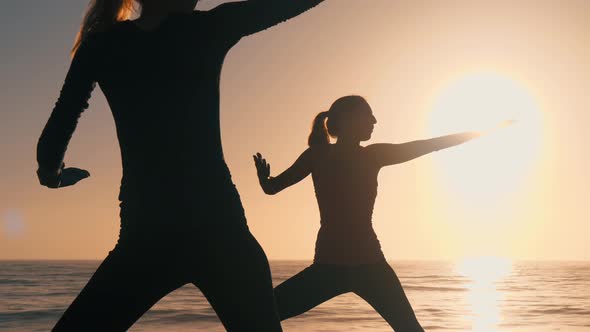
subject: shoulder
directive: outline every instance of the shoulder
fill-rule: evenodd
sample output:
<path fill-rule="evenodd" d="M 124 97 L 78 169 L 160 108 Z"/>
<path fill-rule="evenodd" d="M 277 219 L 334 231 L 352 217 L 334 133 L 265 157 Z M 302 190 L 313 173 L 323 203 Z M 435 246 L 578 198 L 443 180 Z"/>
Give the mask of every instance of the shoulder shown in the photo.
<path fill-rule="evenodd" d="M 233 2 L 228 3 L 223 3 L 211 9 L 205 11 L 201 10 L 197 10 L 193 11 L 190 15 L 193 19 L 208 19 L 206 18 L 216 19 L 216 18 L 221 20 L 235 12 L 239 9 L 239 3 Z"/>
<path fill-rule="evenodd" d="M 390 148 L 396 144 L 384 143 L 373 143 L 375 144 L 371 144 L 364 147 L 363 150 L 364 153 L 374 153 L 384 150 L 382 149 L 386 149 Z"/>
<path fill-rule="evenodd" d="M 76 49 L 73 57 L 72 61 L 77 62 L 87 62 L 94 58 L 98 57 L 98 54 L 103 47 L 104 41 L 103 32 L 90 32 L 80 40 L 79 44 Z"/>
<path fill-rule="evenodd" d="M 394 155 L 397 155 L 399 146 L 398 144 L 386 143 L 376 143 L 367 146 L 363 148 L 363 153 L 366 160 L 377 165 L 381 165 L 389 158 Z"/>
<path fill-rule="evenodd" d="M 316 145 L 310 147 L 302 153 L 301 158 L 303 158 L 313 165 L 314 164 L 320 163 L 325 160 L 326 157 L 329 156 L 330 152 L 333 147 L 332 144 L 325 144 L 323 145 Z"/>
<path fill-rule="evenodd" d="M 309 147 L 308 148 L 308 149 L 304 151 L 302 155 L 304 154 L 308 156 L 310 157 L 308 158 L 318 158 L 321 156 L 326 154 L 332 148 L 332 144 L 324 144 L 320 145 L 316 145 Z"/>
<path fill-rule="evenodd" d="M 214 29 L 216 35 L 224 35 L 233 29 L 236 19 L 234 13 L 241 12 L 236 3 L 223 3 L 209 10 L 204 11 L 200 10 L 195 10 L 189 15 L 192 23 L 197 25 L 201 29 Z"/>
<path fill-rule="evenodd" d="M 207 11 L 207 13 L 216 14 L 223 14 L 232 12 L 236 10 L 237 10 L 243 6 L 243 1 L 240 1 L 236 2 L 229 2 L 223 3 Z"/>
<path fill-rule="evenodd" d="M 316 154 L 317 153 L 315 148 L 311 147 L 308 148 L 302 152 L 298 158 L 301 161 L 311 161 L 311 159 L 313 159 L 314 154 Z"/>
<path fill-rule="evenodd" d="M 93 51 L 98 51 L 104 48 L 114 40 L 117 38 L 122 38 L 124 34 L 123 35 L 122 31 L 128 28 L 130 21 L 124 21 L 116 23 L 104 30 L 94 31 L 89 32 L 87 36 L 81 41 L 80 48 L 85 48 L 89 49 Z"/>
<path fill-rule="evenodd" d="M 76 51 L 71 60 L 71 66 L 78 72 L 86 72 L 92 80 L 99 81 L 102 76 L 107 65 L 113 54 L 112 50 L 117 48 L 117 45 L 124 43 L 116 43 L 116 39 L 127 39 L 117 30 L 120 26 L 116 26 L 103 31 L 94 31 L 89 33 L 81 41 Z"/>

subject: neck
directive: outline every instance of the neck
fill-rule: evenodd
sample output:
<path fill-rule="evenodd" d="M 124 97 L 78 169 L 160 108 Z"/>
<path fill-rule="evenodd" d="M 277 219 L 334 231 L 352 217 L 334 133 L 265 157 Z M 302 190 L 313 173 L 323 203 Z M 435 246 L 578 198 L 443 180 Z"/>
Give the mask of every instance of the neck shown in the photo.
<path fill-rule="evenodd" d="M 360 145 L 360 141 L 355 139 L 345 138 L 347 137 L 341 137 L 343 138 L 338 138 L 336 145 L 343 147 L 352 148 L 361 146 Z"/>

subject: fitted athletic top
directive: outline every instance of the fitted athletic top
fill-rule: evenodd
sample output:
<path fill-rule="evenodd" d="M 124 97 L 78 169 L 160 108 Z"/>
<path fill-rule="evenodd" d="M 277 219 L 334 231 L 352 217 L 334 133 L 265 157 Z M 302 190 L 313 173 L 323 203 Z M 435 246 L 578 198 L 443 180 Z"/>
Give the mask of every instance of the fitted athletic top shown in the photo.
<path fill-rule="evenodd" d="M 372 226 L 372 215 L 378 187 L 377 177 L 381 167 L 368 156 L 365 148 L 359 147 L 352 152 L 342 153 L 336 145 L 329 145 L 324 147 L 318 147 L 313 159 L 312 176 L 321 219 L 321 226 L 317 238 L 314 262 L 322 264 L 351 265 L 370 264 L 381 262 L 385 260 L 378 240 Z"/>
<path fill-rule="evenodd" d="M 196 210 L 209 206 L 210 200 L 227 200 L 227 192 L 233 185 L 223 157 L 220 130 L 219 104 L 220 97 L 219 84 L 222 65 L 227 52 L 243 37 L 272 26 L 297 15 L 319 4 L 323 0 L 294 0 L 284 1 L 251 0 L 244 2 L 223 4 L 209 11 L 196 11 L 191 14 L 171 14 L 154 30 L 142 30 L 132 21 L 119 22 L 106 31 L 93 33 L 83 40 L 73 59 L 58 100 L 38 143 L 37 158 L 40 168 L 47 170 L 57 170 L 62 163 L 67 146 L 81 114 L 86 108 L 93 88 L 98 83 L 106 98 L 113 114 L 122 157 L 123 174 L 119 200 L 138 202 L 143 210 L 156 209 L 166 206 L 176 209 Z"/>

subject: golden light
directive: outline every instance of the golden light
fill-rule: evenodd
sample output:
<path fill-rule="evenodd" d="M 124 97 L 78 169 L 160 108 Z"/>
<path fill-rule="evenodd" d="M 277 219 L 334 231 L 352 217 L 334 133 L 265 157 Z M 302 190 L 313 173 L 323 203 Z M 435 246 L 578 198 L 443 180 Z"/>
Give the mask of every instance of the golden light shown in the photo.
<path fill-rule="evenodd" d="M 500 305 L 503 300 L 503 294 L 497 289 L 497 283 L 501 281 L 508 276 L 512 269 L 512 264 L 510 260 L 497 257 L 479 257 L 475 258 L 465 259 L 457 264 L 455 268 L 456 272 L 467 279 L 466 287 L 468 291 L 466 294 L 466 298 L 470 311 L 465 318 L 467 321 L 471 322 L 471 331 L 478 332 L 487 332 L 498 331 L 498 326 L 502 320 Z"/>
<path fill-rule="evenodd" d="M 455 265 L 455 271 L 460 275 L 469 278 L 472 282 L 480 284 L 487 284 L 492 283 L 505 277 L 512 271 L 512 264 L 509 259 L 498 257 L 490 256 L 488 257 L 465 258 Z"/>
<path fill-rule="evenodd" d="M 507 120 L 516 120 L 511 126 L 495 130 L 476 140 L 435 154 L 436 168 L 440 173 L 440 177 L 452 193 L 458 193 L 461 201 L 472 204 L 481 205 L 497 203 L 499 199 L 517 191 L 531 171 L 539 152 L 542 139 L 542 123 L 541 114 L 531 92 L 522 84 L 513 79 L 493 73 L 480 73 L 466 76 L 447 85 L 437 96 L 432 107 L 430 126 L 432 135 L 436 136 L 465 131 L 478 130 L 484 131 L 495 127 Z"/>

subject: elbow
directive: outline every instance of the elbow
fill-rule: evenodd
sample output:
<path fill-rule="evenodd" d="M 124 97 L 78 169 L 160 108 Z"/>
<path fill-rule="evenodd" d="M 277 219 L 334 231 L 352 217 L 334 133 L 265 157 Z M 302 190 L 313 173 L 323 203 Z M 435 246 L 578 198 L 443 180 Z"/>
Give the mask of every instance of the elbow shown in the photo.
<path fill-rule="evenodd" d="M 260 185 L 263 191 L 266 195 L 275 195 L 279 192 L 281 191 L 280 186 L 277 186 L 275 182 L 274 183 L 274 178 L 270 177 L 265 180 L 260 180 Z"/>
<path fill-rule="evenodd" d="M 271 196 L 275 195 L 281 191 L 281 188 L 275 185 L 271 182 L 269 182 L 262 186 L 262 188 L 265 194 Z"/>
<path fill-rule="evenodd" d="M 276 195 L 279 191 L 278 190 L 274 190 L 274 188 L 266 188 L 263 190 L 266 195 L 272 196 Z"/>

